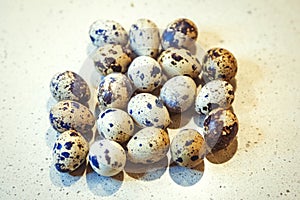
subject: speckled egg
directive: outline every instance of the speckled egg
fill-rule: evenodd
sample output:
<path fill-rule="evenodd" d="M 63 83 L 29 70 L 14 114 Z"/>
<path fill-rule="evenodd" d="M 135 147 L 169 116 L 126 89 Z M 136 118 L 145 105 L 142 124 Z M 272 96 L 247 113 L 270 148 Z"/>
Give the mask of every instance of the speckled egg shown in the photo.
<path fill-rule="evenodd" d="M 155 96 L 151 94 L 147 93 L 141 93 L 131 98 L 128 104 L 128 112 L 130 116 L 131 116 L 138 126 L 143 127 L 150 127 L 152 126 L 160 128 L 166 128 L 170 123 L 170 117 L 167 109 L 159 99 Z"/>
<path fill-rule="evenodd" d="M 134 131 L 134 123 L 132 119 L 128 114 L 128 113 L 122 110 L 114 108 L 110 108 L 100 113 L 98 118 L 97 123 L 99 133 L 105 137 L 105 138 L 113 140 L 120 143 L 123 143 L 129 140 L 129 138 L 133 135 Z"/>
<path fill-rule="evenodd" d="M 208 50 L 204 57 L 203 58 L 203 73 L 202 75 L 204 80 L 207 82 L 211 80 L 219 79 L 223 80 L 228 81 L 235 77 L 235 76 L 237 72 L 237 61 L 233 54 L 227 50 L 223 48 L 213 48 L 209 50 Z"/>
<path fill-rule="evenodd" d="M 225 108 L 225 109 L 229 108 L 234 100 L 234 90 L 232 85 L 226 81 L 220 80 L 212 80 L 204 85 L 197 95 L 195 103 L 195 110 L 200 114 L 207 114 L 214 109 L 219 108 Z"/>
<path fill-rule="evenodd" d="M 186 111 L 194 102 L 196 94 L 196 90 L 197 88 L 195 83 L 193 79 L 189 77 L 185 76 L 177 76 L 168 80 L 163 86 L 160 93 L 160 98 L 171 112 L 179 113 L 182 112 Z"/>
<path fill-rule="evenodd" d="M 128 158 L 131 162 L 136 163 L 150 164 L 158 161 L 165 157 L 167 153 L 169 148 L 170 142 L 168 134 L 165 130 L 159 128 L 151 127 L 147 127 L 137 132 L 130 140 L 127 145 L 128 153 Z"/>
<path fill-rule="evenodd" d="M 112 20 L 96 20 L 90 27 L 89 33 L 90 37 L 91 40 L 94 45 L 98 47 L 102 46 L 106 44 L 119 44 L 125 46 L 128 42 L 128 35 L 126 31 L 119 23 Z"/>
<path fill-rule="evenodd" d="M 161 84 L 162 78 L 162 71 L 159 63 L 154 59 L 148 56 L 140 56 L 136 58 L 135 58 L 130 65 L 128 71 L 128 76 L 136 88 L 140 91 L 146 92 L 150 92 L 157 88 Z"/>
<path fill-rule="evenodd" d="M 74 130 L 68 130 L 59 135 L 54 145 L 53 150 L 53 159 L 55 168 L 60 172 L 71 172 L 78 168 L 86 159 L 89 149 L 89 144 L 80 133 Z"/>
<path fill-rule="evenodd" d="M 90 130 L 91 130 L 95 123 L 95 119 L 91 111 L 85 106 L 75 101 L 69 100 L 64 100 L 57 103 L 51 108 L 49 117 L 52 127 L 59 132 L 63 132 L 72 129 L 76 130 L 82 133 L 84 133 Z"/>
<path fill-rule="evenodd" d="M 140 55 L 149 56 L 155 58 L 157 57 L 159 51 L 160 41 L 160 35 L 159 30 L 155 23 L 148 19 L 147 19 L 141 18 L 143 19 L 138 19 L 131 27 L 129 33 L 129 37 L 130 45 L 132 49 L 137 55 L 142 56 Z"/>
<path fill-rule="evenodd" d="M 189 50 L 183 49 L 170 48 L 162 52 L 158 59 L 158 61 L 162 68 L 164 72 L 168 77 L 172 77 L 180 75 L 186 75 L 191 77 L 194 78 L 198 77 L 202 67 L 198 59 L 194 56 L 193 56 Z"/>
<path fill-rule="evenodd" d="M 198 30 L 196 25 L 191 20 L 183 18 L 180 18 L 170 23 L 164 31 L 162 35 L 161 46 L 162 44 L 163 49 L 166 49 L 170 47 L 181 48 L 189 49 L 194 44 L 197 39 L 198 35 Z"/>
<path fill-rule="evenodd" d="M 125 151 L 122 147 L 121 145 L 114 141 L 106 139 L 102 139 L 104 140 L 100 140 L 96 141 L 91 145 L 89 153 L 89 162 L 93 170 L 97 173 L 103 176 L 113 176 L 117 174 L 123 170 L 126 163 L 126 155 Z"/>
<path fill-rule="evenodd" d="M 205 142 L 203 138 L 200 133 L 195 130 L 191 129 L 182 129 L 176 134 L 171 143 L 170 148 L 172 159 L 175 163 L 181 166 L 193 168 L 200 164 L 202 162 L 206 152 Z"/>
<path fill-rule="evenodd" d="M 122 109 L 126 108 L 128 102 L 133 92 L 132 86 L 129 79 L 128 80 L 127 76 L 121 73 L 114 73 L 107 75 L 100 83 L 98 88 L 98 92 L 97 96 L 99 104 L 99 107 L 101 111 L 105 110 L 107 108 L 118 108 Z"/>
<path fill-rule="evenodd" d="M 123 73 L 127 72 L 128 67 L 131 62 L 131 57 L 127 54 L 129 50 L 124 48 L 120 45 L 110 44 L 106 44 L 95 51 L 92 56 L 92 59 L 96 68 L 101 74 L 106 75 L 107 75 L 114 72 L 119 72 Z"/>
<path fill-rule="evenodd" d="M 231 110 L 219 108 L 220 109 L 216 109 L 209 113 L 209 115 L 205 118 L 204 123 L 204 137 L 207 145 L 209 149 L 213 152 L 226 148 L 231 142 L 237 134 L 238 130 L 238 120 L 236 116 Z"/>
<path fill-rule="evenodd" d="M 85 103 L 89 100 L 91 95 L 89 87 L 85 80 L 79 75 L 77 73 L 70 71 L 66 71 L 64 72 L 55 74 L 51 80 L 50 85 L 50 91 L 52 95 L 57 101 L 66 100 L 72 100 L 80 102 Z"/>

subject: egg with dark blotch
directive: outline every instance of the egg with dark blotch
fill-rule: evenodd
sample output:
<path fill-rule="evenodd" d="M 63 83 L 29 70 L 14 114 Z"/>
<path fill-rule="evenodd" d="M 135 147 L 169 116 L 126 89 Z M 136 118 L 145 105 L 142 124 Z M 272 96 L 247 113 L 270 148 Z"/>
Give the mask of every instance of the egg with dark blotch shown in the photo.
<path fill-rule="evenodd" d="M 196 90 L 197 88 L 195 83 L 193 79 L 189 77 L 185 76 L 177 76 L 170 79 L 165 83 L 161 89 L 160 96 L 160 98 L 170 111 L 171 112 L 179 113 L 182 112 L 186 111 L 194 102 L 196 94 Z"/>
<path fill-rule="evenodd" d="M 120 45 L 111 44 L 107 44 L 97 49 L 91 56 L 95 66 L 96 70 L 100 72 L 100 74 L 107 75 L 111 73 L 116 72 L 126 73 L 129 65 L 132 61 L 130 56 L 128 55 L 128 51 L 131 51 Z"/>
<path fill-rule="evenodd" d="M 203 58 L 203 69 L 202 78 L 207 82 L 218 79 L 222 80 L 229 81 L 233 78 L 234 78 L 237 72 L 237 61 L 233 54 L 229 51 L 223 48 L 212 48 L 207 51 Z"/>
<path fill-rule="evenodd" d="M 74 130 L 68 130 L 70 131 L 66 131 L 59 135 L 54 145 L 53 150 L 53 160 L 55 168 L 60 172 L 71 172 L 77 169 L 86 159 L 89 149 L 89 144 L 80 133 Z"/>
<path fill-rule="evenodd" d="M 93 170 L 98 174 L 104 176 L 113 176 L 119 173 L 123 170 L 126 163 L 126 155 L 125 151 L 122 147 L 121 145 L 114 141 L 106 139 L 96 141 L 91 145 L 90 149 L 88 157 L 89 157 L 89 162 Z"/>
<path fill-rule="evenodd" d="M 189 76 L 193 78 L 197 78 L 201 71 L 202 67 L 199 60 L 193 55 L 191 53 L 189 50 L 184 49 L 168 48 L 167 50 L 163 51 L 157 59 L 162 68 L 164 73 L 169 77 L 172 77 L 180 75 L 185 75 Z"/>
<path fill-rule="evenodd" d="M 128 153 L 128 158 L 131 162 L 136 163 L 149 164 L 157 162 L 165 157 L 169 149 L 170 142 L 168 134 L 165 130 L 159 128 L 151 127 L 147 127 L 143 129 L 142 129 L 135 134 L 129 141 L 127 145 Z"/>
<path fill-rule="evenodd" d="M 195 109 L 199 114 L 203 114 L 207 115 L 211 111 L 214 109 L 218 108 L 222 108 L 226 109 L 230 108 L 234 100 L 234 89 L 232 85 L 226 81 L 220 80 L 213 80 L 207 83 L 202 87 L 197 95 L 195 103 Z"/>
<path fill-rule="evenodd" d="M 136 58 L 135 58 L 130 65 L 128 71 L 128 76 L 130 80 L 137 89 L 138 90 L 144 92 L 150 92 L 157 88 L 161 85 L 162 77 L 162 72 L 160 64 L 154 59 L 152 57 L 146 56 L 140 56 Z"/>
<path fill-rule="evenodd" d="M 236 116 L 231 110 L 219 108 L 212 111 L 209 114 L 205 119 L 204 122 L 204 137 L 209 150 L 212 152 L 218 151 L 227 147 L 233 140 L 237 134 L 238 130 L 238 120 Z"/>
<path fill-rule="evenodd" d="M 51 124 L 54 129 L 61 133 L 65 131 L 73 129 L 78 131 L 82 133 L 89 132 L 93 127 L 95 123 L 95 119 L 93 114 L 87 107 L 83 105 L 78 102 L 70 100 L 62 100 L 64 101 L 60 101 L 53 106 L 50 111 L 49 117 L 50 121 Z"/>
<path fill-rule="evenodd" d="M 190 49 L 194 44 L 197 39 L 198 35 L 198 31 L 197 27 L 194 22 L 188 19 L 184 18 L 179 18 L 170 23 L 164 31 L 162 35 L 161 46 L 162 44 L 163 49 L 166 49 L 170 47 L 181 48 Z"/>
<path fill-rule="evenodd" d="M 139 56 L 143 55 L 145 56 L 149 56 L 155 58 L 157 57 L 159 51 L 160 41 L 160 35 L 159 30 L 155 23 L 148 19 L 147 19 L 141 18 L 143 19 L 138 19 L 131 27 L 129 33 L 129 37 L 130 45 L 133 51 Z"/>
<path fill-rule="evenodd" d="M 102 46 L 106 44 L 118 44 L 123 46 L 127 44 L 128 42 L 128 35 L 126 31 L 118 22 L 111 20 L 96 20 L 90 27 L 89 33 L 90 37 L 91 40 L 94 45 L 98 47 Z"/>
<path fill-rule="evenodd" d="M 204 139 L 200 133 L 193 129 L 182 129 L 176 134 L 171 142 L 170 150 L 171 152 L 172 160 L 178 165 L 191 168 L 195 167 L 200 164 L 205 156 L 206 152 L 206 148 Z"/>
<path fill-rule="evenodd" d="M 98 98 L 99 107 L 101 112 L 108 108 L 117 108 L 122 109 L 126 108 L 128 102 L 133 92 L 132 86 L 129 79 L 128 80 L 127 76 L 121 73 L 113 73 L 104 77 L 104 78 L 100 83 L 98 87 L 97 100 Z"/>
<path fill-rule="evenodd" d="M 105 137 L 105 138 L 113 140 L 120 143 L 123 143 L 129 140 L 130 138 L 134 133 L 134 123 L 132 119 L 127 112 L 124 111 L 119 109 L 113 108 L 108 108 L 99 114 L 99 116 L 97 120 L 97 125 L 99 133 Z"/>
<path fill-rule="evenodd" d="M 52 95 L 57 101 L 66 100 L 72 100 L 77 101 L 82 103 L 86 103 L 90 98 L 90 96 L 91 96 L 89 87 L 87 83 L 81 76 L 74 72 L 70 71 L 66 71 L 64 72 L 55 74 L 51 80 L 50 85 L 50 91 Z"/>
<path fill-rule="evenodd" d="M 151 94 L 147 93 L 141 93 L 131 98 L 128 104 L 127 110 L 129 114 L 133 119 L 138 126 L 141 127 L 151 127 L 166 128 L 170 123 L 170 118 L 169 113 L 167 109 L 159 99 L 155 96 Z"/>

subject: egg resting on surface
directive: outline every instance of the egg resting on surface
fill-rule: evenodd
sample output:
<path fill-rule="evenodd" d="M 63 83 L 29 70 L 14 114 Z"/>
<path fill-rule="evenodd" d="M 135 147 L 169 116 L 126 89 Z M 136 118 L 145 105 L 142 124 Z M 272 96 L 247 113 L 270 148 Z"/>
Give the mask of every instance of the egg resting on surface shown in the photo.
<path fill-rule="evenodd" d="M 74 72 L 70 71 L 66 71 L 64 72 L 55 74 L 52 78 L 50 82 L 50 90 L 51 94 L 57 101 L 66 100 L 72 100 L 77 101 L 82 103 L 86 103 L 90 98 L 90 91 L 89 87 L 87 83 L 81 76 Z"/>
<path fill-rule="evenodd" d="M 188 19 L 184 18 L 179 18 L 170 23 L 164 31 L 162 35 L 161 46 L 162 44 L 163 49 L 166 49 L 170 47 L 181 48 L 189 49 L 194 44 L 197 39 L 198 35 L 198 31 L 197 27 L 194 22 Z"/>
<path fill-rule="evenodd" d="M 99 107 L 101 111 L 105 110 L 107 108 L 117 108 L 122 109 L 126 108 L 128 102 L 133 92 L 132 86 L 129 79 L 128 80 L 127 76 L 121 73 L 112 73 L 103 78 L 98 87 L 98 91 L 97 98 L 99 103 Z"/>
<path fill-rule="evenodd" d="M 185 76 L 177 76 L 168 80 L 163 86 L 160 93 L 160 98 L 171 112 L 179 113 L 182 112 L 186 111 L 194 102 L 197 88 L 195 83 L 193 79 L 189 77 Z"/>
<path fill-rule="evenodd" d="M 123 46 L 127 44 L 128 42 L 128 35 L 126 31 L 118 22 L 111 20 L 97 20 L 91 24 L 89 32 L 90 38 L 93 44 L 98 47 L 102 46 L 106 44 L 118 44 Z"/>
<path fill-rule="evenodd" d="M 218 151 L 227 147 L 231 142 L 237 134 L 238 130 L 238 120 L 236 116 L 231 110 L 227 109 L 218 108 L 210 112 L 208 116 L 205 118 L 204 123 L 204 137 L 207 145 L 209 149 L 213 152 Z"/>
<path fill-rule="evenodd" d="M 171 142 L 170 148 L 172 159 L 175 163 L 181 166 L 193 168 L 200 164 L 202 162 L 206 152 L 205 142 L 201 134 L 195 130 L 191 129 L 181 129 L 175 136 Z"/>
<path fill-rule="evenodd" d="M 134 133 L 134 123 L 132 119 L 128 114 L 128 113 L 122 110 L 114 108 L 110 108 L 100 113 L 97 121 L 97 125 L 99 133 L 105 137 L 105 138 L 113 140 L 117 142 L 123 143 L 129 140 L 129 139 Z"/>
<path fill-rule="evenodd" d="M 212 48 L 207 51 L 203 58 L 203 64 L 202 62 L 203 67 L 202 72 L 203 70 L 202 78 L 207 82 L 211 80 L 219 79 L 227 81 L 229 81 L 233 78 L 234 78 L 237 72 L 237 61 L 233 54 L 227 50 L 223 48 Z"/>
<path fill-rule="evenodd" d="M 157 57 L 159 51 L 160 41 L 160 35 L 159 30 L 156 24 L 150 20 L 142 18 L 143 19 L 138 19 L 131 27 L 129 33 L 129 37 L 130 45 L 132 49 L 137 55 L 142 56 L 140 55 L 149 56 L 155 58 Z"/>
<path fill-rule="evenodd" d="M 157 162 L 165 157 L 167 153 L 169 148 L 170 142 L 168 134 L 165 130 L 159 128 L 151 127 L 146 127 L 137 132 L 129 141 L 127 145 L 128 153 L 128 158 L 131 162 L 136 163 L 148 164 Z"/>
<path fill-rule="evenodd" d="M 122 147 L 121 145 L 114 141 L 106 139 L 96 141 L 91 145 L 89 153 L 89 162 L 93 170 L 97 173 L 103 176 L 113 176 L 119 173 L 123 170 L 126 163 L 126 155 L 125 151 Z"/>
<path fill-rule="evenodd" d="M 212 80 L 205 84 L 201 89 L 197 95 L 195 103 L 195 111 L 201 114 L 207 114 L 214 109 L 218 108 L 222 108 L 227 109 L 230 107 L 234 100 L 234 89 L 232 85 L 226 81 L 220 80 Z"/>
<path fill-rule="evenodd" d="M 160 128 L 166 128 L 170 123 L 170 117 L 167 109 L 159 99 L 155 96 L 151 94 L 147 93 L 140 93 L 130 99 L 127 110 L 128 110 L 129 115 L 131 116 L 138 126 L 143 127 L 150 127 L 152 126 Z"/>
<path fill-rule="evenodd" d="M 77 169 L 86 159 L 89 149 L 89 144 L 80 133 L 74 130 L 68 130 L 59 135 L 54 145 L 53 150 L 53 159 L 55 168 L 60 172 L 71 172 Z"/>
<path fill-rule="evenodd" d="M 107 75 L 114 72 L 119 72 L 123 73 L 127 72 L 128 67 L 131 62 L 131 58 L 128 54 L 129 49 L 126 49 L 120 45 L 110 44 L 106 44 L 95 51 L 92 56 L 92 59 L 96 68 L 101 74 L 106 75 Z"/>
<path fill-rule="evenodd" d="M 186 75 L 191 77 L 194 78 L 198 77 L 202 67 L 198 59 L 194 56 L 193 56 L 189 50 L 183 49 L 169 48 L 167 49 L 161 53 L 157 60 L 161 66 L 164 72 L 168 77 L 172 77 L 180 75 Z"/>
<path fill-rule="evenodd" d="M 68 130 L 73 129 L 78 131 L 82 133 L 84 133 L 91 130 L 93 127 L 95 123 L 95 119 L 92 113 L 87 107 L 83 105 L 78 102 L 70 100 L 62 100 L 64 101 L 60 101 L 53 106 L 50 111 L 49 117 L 50 121 L 51 124 L 54 129 L 61 133 Z"/>
<path fill-rule="evenodd" d="M 128 76 L 136 88 L 140 91 L 146 92 L 150 92 L 157 88 L 161 84 L 162 78 L 162 71 L 160 66 L 158 62 L 154 59 L 148 56 L 140 56 L 136 58 L 135 58 L 130 65 L 128 71 Z"/>

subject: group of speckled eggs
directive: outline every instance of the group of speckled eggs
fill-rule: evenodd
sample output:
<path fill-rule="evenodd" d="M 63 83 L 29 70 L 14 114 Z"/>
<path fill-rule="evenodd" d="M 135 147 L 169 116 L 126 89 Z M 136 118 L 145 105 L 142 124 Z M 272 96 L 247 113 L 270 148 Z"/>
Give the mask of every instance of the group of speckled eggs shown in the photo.
<path fill-rule="evenodd" d="M 92 42 L 97 48 L 93 53 L 92 57 L 95 67 L 102 78 L 97 89 L 97 96 L 100 113 L 96 118 L 88 107 L 87 103 L 91 96 L 91 91 L 86 81 L 79 75 L 71 71 L 56 74 L 52 79 L 50 85 L 51 94 L 58 101 L 50 110 L 50 122 L 54 129 L 60 133 L 53 147 L 53 160 L 56 169 L 61 172 L 70 172 L 75 170 L 88 158 L 88 162 L 95 172 L 104 176 L 114 176 L 124 169 L 127 160 L 133 163 L 151 164 L 159 161 L 165 157 L 170 148 L 171 160 L 181 166 L 192 168 L 200 164 L 208 152 L 214 152 L 226 148 L 237 134 L 238 128 L 238 120 L 231 108 L 234 97 L 234 89 L 229 81 L 235 77 L 237 70 L 237 62 L 234 56 L 227 50 L 223 48 L 214 48 L 207 51 L 201 64 L 191 50 L 195 44 L 198 34 L 197 26 L 190 19 L 180 18 L 170 23 L 160 37 L 160 32 L 155 23 L 148 19 L 139 19 L 132 25 L 128 34 L 120 24 L 112 20 L 98 20 L 90 26 L 89 34 Z M 167 128 L 171 122 L 169 113 L 181 113 L 187 110 L 194 106 L 196 112 L 205 116 L 203 134 L 193 129 L 181 129 L 170 142 Z M 95 124 L 101 139 L 95 141 L 90 145 L 84 137 L 85 133 L 92 130 Z M 202 84 L 195 80 L 203 80 Z"/>

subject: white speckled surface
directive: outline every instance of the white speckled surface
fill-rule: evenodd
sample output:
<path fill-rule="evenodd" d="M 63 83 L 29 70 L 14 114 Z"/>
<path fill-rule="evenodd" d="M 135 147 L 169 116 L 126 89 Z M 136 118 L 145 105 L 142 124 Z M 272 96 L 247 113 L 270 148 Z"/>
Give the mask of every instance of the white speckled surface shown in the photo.
<path fill-rule="evenodd" d="M 256 0 L 240 1 L 195 0 L 191 1 L 88 1 L 43 1 L 1 0 L 0 5 L 0 131 L 0 199 L 95 199 L 246 199 L 300 199 L 300 174 L 298 170 L 300 163 L 300 140 L 299 131 L 300 103 L 299 74 L 300 16 L 299 12 L 300 4 L 297 0 L 260 1 Z M 58 174 L 51 165 L 51 142 L 47 106 L 49 95 L 49 82 L 54 73 L 68 69 L 78 72 L 87 57 L 87 48 L 90 42 L 88 35 L 89 25 L 98 18 L 114 19 L 119 22 L 128 30 L 132 22 L 141 17 L 152 19 L 160 27 L 164 27 L 171 21 L 179 17 L 191 18 L 199 28 L 199 42 L 206 49 L 217 46 L 225 47 L 237 57 L 239 68 L 237 78 L 236 98 L 233 106 L 240 122 L 240 128 L 237 139 L 237 150 L 232 158 L 222 164 L 215 164 L 207 159 L 204 163 L 204 174 L 181 169 L 181 179 L 178 168 L 169 168 L 146 174 L 138 180 L 136 176 L 124 172 L 115 179 L 100 177 L 91 172 L 78 171 L 76 175 Z"/>

